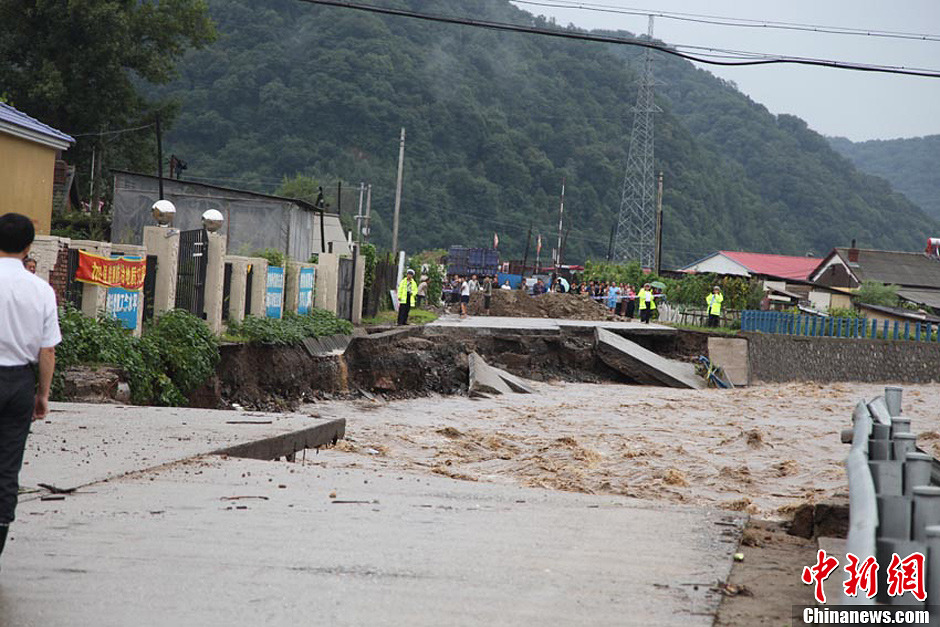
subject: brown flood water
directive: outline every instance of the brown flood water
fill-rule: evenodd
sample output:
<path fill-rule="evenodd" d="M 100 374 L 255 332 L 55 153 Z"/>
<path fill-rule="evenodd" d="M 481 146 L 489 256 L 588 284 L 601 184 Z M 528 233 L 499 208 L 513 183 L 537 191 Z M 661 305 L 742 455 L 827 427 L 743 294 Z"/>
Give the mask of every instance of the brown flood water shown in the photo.
<path fill-rule="evenodd" d="M 600 494 L 614 494 L 686 504 L 713 505 L 772 518 L 783 517 L 793 507 L 846 492 L 843 460 L 849 448 L 840 442 L 840 430 L 851 425 L 851 412 L 859 399 L 869 400 L 883 392 L 884 385 L 798 383 L 726 390 L 691 391 L 639 386 L 553 383 L 536 385 L 539 395 L 511 395 L 480 400 L 463 397 L 435 397 L 386 403 L 379 401 L 327 402 L 304 407 L 322 416 L 347 418 L 347 439 L 315 459 L 330 467 L 363 467 L 433 473 L 463 480 L 494 482 Z M 935 455 L 940 453 L 940 385 L 904 385 L 903 413 L 912 419 L 912 430 L 920 435 L 919 445 Z"/>

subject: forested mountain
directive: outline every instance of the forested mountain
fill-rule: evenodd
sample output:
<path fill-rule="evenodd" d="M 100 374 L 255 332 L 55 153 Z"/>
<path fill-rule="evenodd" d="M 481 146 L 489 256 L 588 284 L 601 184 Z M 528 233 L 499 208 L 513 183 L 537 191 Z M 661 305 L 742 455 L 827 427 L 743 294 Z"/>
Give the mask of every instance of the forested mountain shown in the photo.
<path fill-rule="evenodd" d="M 351 184 L 373 182 L 374 241 L 388 246 L 400 126 L 408 129 L 400 240 L 407 250 L 490 243 L 497 231 L 504 256 L 521 257 L 530 223 L 543 235 L 543 260 L 556 238 L 558 201 L 562 178 L 567 180 L 566 217 L 571 229 L 564 257 L 572 262 L 605 255 L 619 204 L 641 56 L 639 49 L 428 23 L 314 6 L 291 0 L 209 0 L 220 38 L 207 49 L 189 53 L 180 65 L 181 79 L 153 94 L 179 100 L 182 109 L 164 148 L 188 161 L 187 175 L 210 178 L 222 184 L 272 191 L 284 176 L 311 174 L 329 188 L 339 177 Z M 656 169 L 664 171 L 664 252 L 667 266 L 689 261 L 719 248 L 819 255 L 854 238 L 866 246 L 916 250 L 938 225 L 881 179 L 862 174 L 796 117 L 772 115 L 730 85 L 688 63 L 656 53 L 661 113 L 656 116 Z M 502 0 L 461 0 L 459 13 L 485 19 L 550 26 Z M 395 0 L 394 5 L 453 15 L 455 3 L 445 0 Z"/>
<path fill-rule="evenodd" d="M 856 143 L 844 138 L 829 138 L 830 143 L 835 149 L 854 163 L 861 171 L 882 177 L 889 181 L 895 189 L 902 193 L 936 219 L 940 219 L 940 134 L 925 137 L 902 139 L 865 141 Z"/>

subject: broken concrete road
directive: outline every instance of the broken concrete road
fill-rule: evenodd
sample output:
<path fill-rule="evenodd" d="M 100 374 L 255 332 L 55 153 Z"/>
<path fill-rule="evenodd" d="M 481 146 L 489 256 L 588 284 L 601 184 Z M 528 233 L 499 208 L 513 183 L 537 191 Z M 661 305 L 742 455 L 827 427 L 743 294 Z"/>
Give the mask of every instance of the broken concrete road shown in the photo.
<path fill-rule="evenodd" d="M 469 371 L 469 392 L 471 396 L 491 394 L 504 394 L 517 393 L 532 394 L 536 391 L 521 379 L 499 368 L 487 364 L 483 358 L 475 352 L 471 352 L 468 357 Z"/>
<path fill-rule="evenodd" d="M 274 458 L 288 455 L 305 448 L 316 448 L 328 445 L 345 434 L 345 419 L 324 420 L 308 415 L 109 405 L 52 403 L 48 420 L 32 423 L 20 479 L 21 486 L 28 489 L 44 483 L 65 489 L 73 488 L 202 455 L 215 453 L 254 458 Z M 36 497 L 26 493 L 20 500 Z"/>
<path fill-rule="evenodd" d="M 595 332 L 597 354 L 604 363 L 632 379 L 641 383 L 679 388 L 702 389 L 706 388 L 706 382 L 696 374 L 693 365 L 664 358 L 623 337 L 617 335 L 603 328 L 598 327 Z"/>

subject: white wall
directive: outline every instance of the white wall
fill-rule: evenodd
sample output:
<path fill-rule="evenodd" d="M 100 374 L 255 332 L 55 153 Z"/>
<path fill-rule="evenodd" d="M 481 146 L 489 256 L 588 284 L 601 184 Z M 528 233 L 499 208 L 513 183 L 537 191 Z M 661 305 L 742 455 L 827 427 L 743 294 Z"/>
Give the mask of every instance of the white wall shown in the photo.
<path fill-rule="evenodd" d="M 684 270 L 702 273 L 706 273 L 710 272 L 723 275 L 734 275 L 746 277 L 750 276 L 748 270 L 743 266 L 720 253 L 685 268 Z"/>

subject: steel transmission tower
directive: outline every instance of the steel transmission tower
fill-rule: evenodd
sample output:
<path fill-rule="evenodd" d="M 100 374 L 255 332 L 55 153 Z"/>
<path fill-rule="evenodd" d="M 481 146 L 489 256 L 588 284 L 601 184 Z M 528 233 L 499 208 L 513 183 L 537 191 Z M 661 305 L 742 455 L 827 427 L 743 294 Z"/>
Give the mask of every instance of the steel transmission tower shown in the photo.
<path fill-rule="evenodd" d="M 656 231 L 656 183 L 654 173 L 654 133 L 653 114 L 661 111 L 654 103 L 654 82 L 652 49 L 647 48 L 645 56 L 645 71 L 638 90 L 627 162 L 615 239 L 614 260 L 620 263 L 638 260 L 643 267 L 653 268 Z M 653 40 L 653 16 L 649 16 L 649 40 Z"/>

